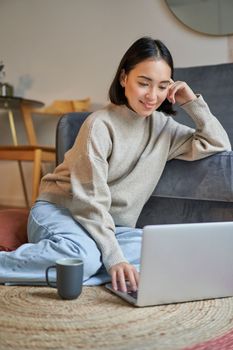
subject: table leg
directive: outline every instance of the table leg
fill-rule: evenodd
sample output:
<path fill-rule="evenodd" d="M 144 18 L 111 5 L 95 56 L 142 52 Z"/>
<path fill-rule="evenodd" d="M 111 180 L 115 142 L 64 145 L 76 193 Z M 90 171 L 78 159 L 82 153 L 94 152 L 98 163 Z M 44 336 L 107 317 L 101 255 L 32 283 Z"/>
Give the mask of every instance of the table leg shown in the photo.
<path fill-rule="evenodd" d="M 9 109 L 8 111 L 8 115 L 11 132 L 14 146 L 17 146 L 18 144 L 17 136 L 16 131 L 14 120 L 14 118 L 12 110 Z M 24 177 L 22 165 L 21 161 L 17 161 L 19 169 L 23 191 L 26 204 L 26 205 L 29 209 L 29 203 L 26 186 Z"/>
<path fill-rule="evenodd" d="M 21 111 L 25 126 L 29 143 L 31 145 L 35 145 L 37 144 L 37 140 L 33 124 L 31 113 L 31 108 L 23 104 L 21 104 Z"/>
<path fill-rule="evenodd" d="M 18 143 L 16 131 L 14 120 L 13 114 L 12 110 L 8 110 L 8 116 L 11 132 L 12 137 L 13 141 L 13 143 L 16 147 L 18 144 Z"/>

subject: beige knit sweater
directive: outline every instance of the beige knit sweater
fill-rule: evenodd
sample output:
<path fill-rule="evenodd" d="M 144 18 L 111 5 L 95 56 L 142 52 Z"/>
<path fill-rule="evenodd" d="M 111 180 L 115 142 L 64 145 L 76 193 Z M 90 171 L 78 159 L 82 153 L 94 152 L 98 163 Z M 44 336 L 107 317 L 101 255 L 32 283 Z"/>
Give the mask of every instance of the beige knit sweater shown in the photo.
<path fill-rule="evenodd" d="M 102 254 L 102 259 L 107 270 L 116 263 L 126 261 L 115 237 L 115 225 L 120 225 L 134 227 L 143 206 L 150 196 L 158 182 L 167 161 L 176 158 L 190 161 L 200 159 L 221 151 L 230 150 L 231 146 L 227 135 L 223 128 L 216 118 L 212 115 L 202 97 L 198 96 L 196 100 L 186 103 L 183 107 L 196 124 L 196 130 L 176 122 L 173 118 L 156 111 L 149 117 L 145 118 L 141 117 L 124 105 L 119 106 L 112 104 L 103 109 L 91 114 L 83 124 L 73 147 L 66 153 L 64 162 L 57 167 L 53 174 L 48 174 L 42 179 L 39 199 L 59 204 L 68 208 L 74 217 L 90 234 L 97 244 Z"/>

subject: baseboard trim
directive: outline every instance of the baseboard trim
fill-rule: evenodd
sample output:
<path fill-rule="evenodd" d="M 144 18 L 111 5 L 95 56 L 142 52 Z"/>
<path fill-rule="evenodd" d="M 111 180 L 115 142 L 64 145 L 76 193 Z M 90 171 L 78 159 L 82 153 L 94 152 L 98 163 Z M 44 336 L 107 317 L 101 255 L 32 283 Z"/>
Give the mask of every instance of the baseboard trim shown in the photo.
<path fill-rule="evenodd" d="M 0 206 L 7 207 L 26 207 L 26 205 L 24 197 L 9 196 L 1 196 L 0 194 Z"/>

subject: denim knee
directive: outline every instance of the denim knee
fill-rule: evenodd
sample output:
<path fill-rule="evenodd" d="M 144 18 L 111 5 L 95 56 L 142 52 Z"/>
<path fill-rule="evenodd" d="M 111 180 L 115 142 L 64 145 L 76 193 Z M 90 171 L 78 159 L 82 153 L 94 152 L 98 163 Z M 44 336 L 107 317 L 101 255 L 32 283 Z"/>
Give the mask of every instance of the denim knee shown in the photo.
<path fill-rule="evenodd" d="M 98 249 L 92 250 L 84 252 L 84 250 L 82 249 L 80 249 L 80 259 L 82 259 L 84 263 L 84 280 L 86 280 L 90 278 L 91 276 L 95 275 L 102 266 L 101 254 L 99 250 Z"/>
<path fill-rule="evenodd" d="M 82 260 L 84 264 L 84 280 L 88 279 L 95 274 L 99 270 L 102 265 L 101 254 L 94 241 L 88 237 L 89 244 L 84 244 L 85 242 L 81 242 L 72 240 L 68 237 L 59 234 L 51 236 L 49 240 L 53 243 L 53 250 L 60 255 L 71 258 L 78 258 Z"/>

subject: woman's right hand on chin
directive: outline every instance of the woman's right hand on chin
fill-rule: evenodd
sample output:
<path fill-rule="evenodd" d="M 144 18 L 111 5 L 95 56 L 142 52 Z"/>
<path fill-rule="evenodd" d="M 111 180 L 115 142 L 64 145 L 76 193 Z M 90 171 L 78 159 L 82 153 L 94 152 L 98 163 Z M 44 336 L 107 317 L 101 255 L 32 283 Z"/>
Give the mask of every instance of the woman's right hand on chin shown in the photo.
<path fill-rule="evenodd" d="M 128 263 L 124 262 L 113 265 L 110 269 L 109 272 L 112 278 L 112 286 L 114 290 L 119 290 L 123 292 L 127 292 L 127 289 L 130 288 L 131 290 L 136 291 L 138 287 L 139 278 L 139 274 L 134 266 Z"/>

